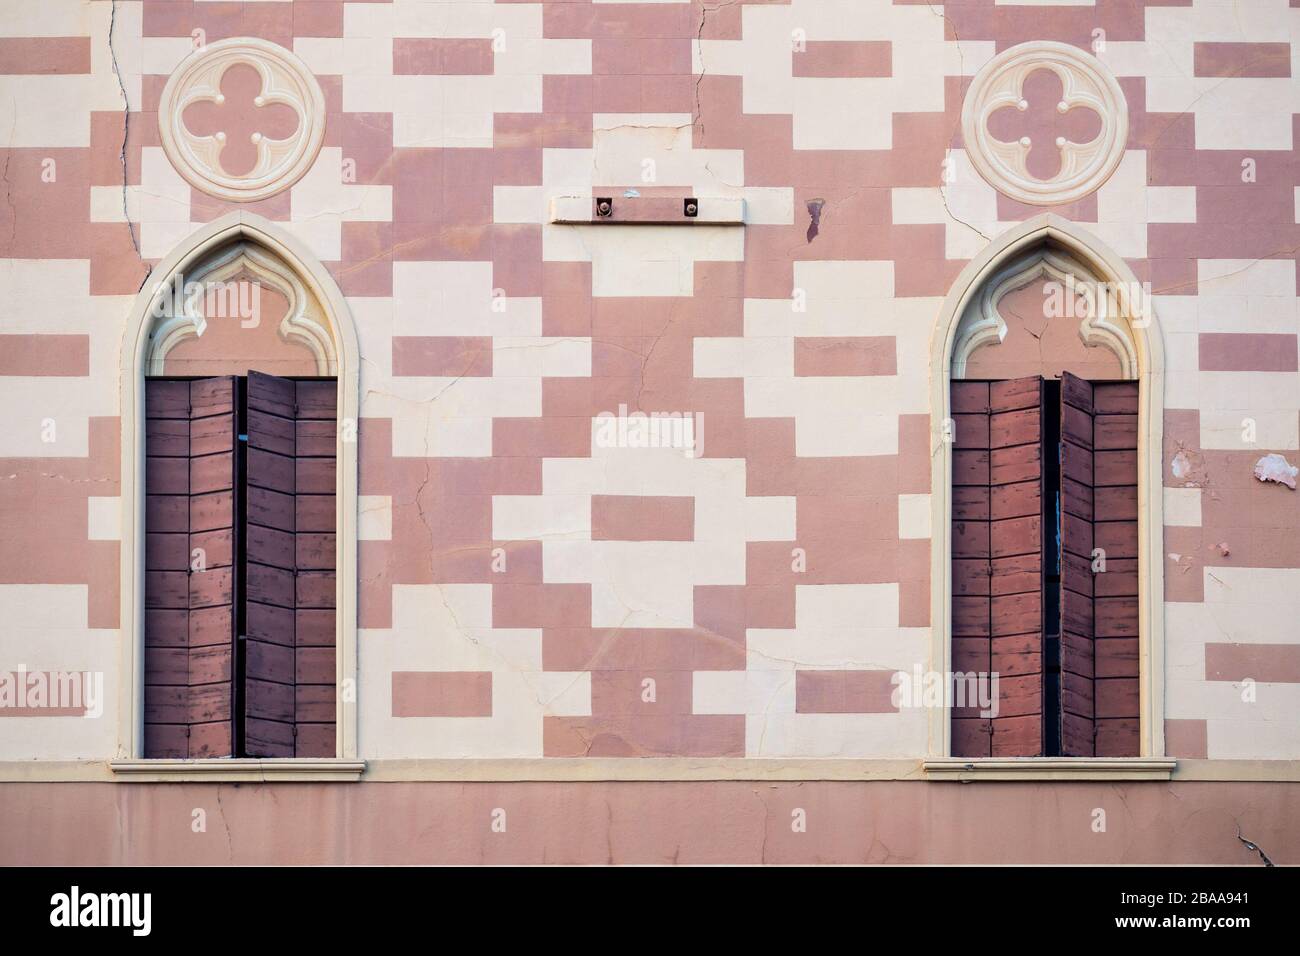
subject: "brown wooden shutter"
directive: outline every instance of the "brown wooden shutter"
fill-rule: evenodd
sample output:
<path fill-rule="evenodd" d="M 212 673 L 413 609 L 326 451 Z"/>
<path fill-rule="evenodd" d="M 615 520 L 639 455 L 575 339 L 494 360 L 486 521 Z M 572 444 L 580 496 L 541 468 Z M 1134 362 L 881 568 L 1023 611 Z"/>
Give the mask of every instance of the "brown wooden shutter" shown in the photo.
<path fill-rule="evenodd" d="M 1139 750 L 1137 555 L 1137 383 L 1089 383 L 1065 372 L 1062 377 L 1062 609 L 1061 613 L 1062 753 L 1068 756 L 1136 756 Z"/>
<path fill-rule="evenodd" d="M 1095 664 L 1097 725 L 1096 756 L 1140 756 L 1139 606 L 1138 601 L 1138 383 L 1130 382 L 1094 384 L 1094 467 L 1096 520 L 1094 526 L 1094 545 L 1106 552 L 1105 570 L 1094 577 Z"/>
<path fill-rule="evenodd" d="M 233 553 L 237 505 L 235 460 L 236 396 L 235 379 L 227 377 L 192 381 L 146 380 L 146 491 L 144 757 L 203 758 L 233 755 L 233 690 L 235 573 Z"/>
<path fill-rule="evenodd" d="M 989 383 L 953 381 L 951 387 L 953 462 L 952 469 L 951 566 L 952 670 L 961 673 L 988 673 L 991 668 L 990 570 Z M 981 717 L 979 706 L 953 707 L 951 727 L 953 756 L 991 756 L 991 727 L 989 719 Z"/>
<path fill-rule="evenodd" d="M 1135 757 L 1139 753 L 1138 610 L 1138 385 L 1134 382 L 1087 382 L 1065 372 L 1061 384 L 1062 461 L 1061 752 L 1072 757 Z"/>
<path fill-rule="evenodd" d="M 980 685 L 958 679 L 958 687 L 989 689 L 990 674 L 998 674 L 997 717 L 981 717 L 978 701 L 953 702 L 952 753 L 956 756 L 1034 756 L 1043 753 L 1042 600 L 1042 381 L 1034 377 L 1001 382 L 952 382 L 953 433 L 952 590 L 953 671 L 979 675 Z"/>
<path fill-rule="evenodd" d="M 335 384 L 331 381 L 299 382 L 250 371 L 248 382 L 247 521 L 247 566 L 244 713 L 245 750 L 250 757 L 334 756 L 334 478 Z"/>
<path fill-rule="evenodd" d="M 336 564 L 336 446 L 337 440 L 336 381 L 297 381 L 296 460 L 296 613 L 295 716 L 297 729 L 295 755 L 301 757 L 332 757 L 336 755 L 336 671 L 335 666 Z"/>
<path fill-rule="evenodd" d="M 991 756 L 1035 756 L 1043 754 L 1043 543 L 1042 520 L 1043 496 L 1043 384 L 1038 376 L 991 383 L 990 388 L 990 600 L 991 671 L 999 676 L 997 715 L 991 722 Z"/>

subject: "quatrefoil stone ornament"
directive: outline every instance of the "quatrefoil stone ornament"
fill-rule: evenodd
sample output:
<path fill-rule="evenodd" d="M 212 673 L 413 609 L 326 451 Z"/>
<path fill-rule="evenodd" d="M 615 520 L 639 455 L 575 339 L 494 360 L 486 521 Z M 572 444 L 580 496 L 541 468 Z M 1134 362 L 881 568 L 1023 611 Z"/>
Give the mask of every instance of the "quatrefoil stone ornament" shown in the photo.
<path fill-rule="evenodd" d="M 237 37 L 219 41 L 195 50 L 173 72 L 162 93 L 158 115 L 162 147 L 172 164 L 191 185 L 206 193 L 229 201 L 250 202 L 271 196 L 294 184 L 314 162 L 324 138 L 326 110 L 323 92 L 308 67 L 289 50 L 263 39 Z M 242 95 L 248 102 L 232 103 L 227 94 Z"/>
<path fill-rule="evenodd" d="M 968 157 L 981 176 L 1005 196 L 1029 204 L 1054 205 L 1072 202 L 1093 192 L 1107 180 L 1122 159 L 1128 132 L 1127 101 L 1115 78 L 1099 60 L 1076 47 L 1053 41 L 1032 41 L 1009 48 L 992 59 L 975 75 L 962 106 L 962 131 Z M 1018 126 L 1007 118 L 1019 112 L 1026 121 L 1042 118 L 1045 112 L 1056 115 L 1023 135 L 1008 134 Z M 1055 104 L 1032 103 L 1026 98 L 1030 89 L 1059 91 L 1059 99 Z M 1047 84 L 1031 81 L 1039 73 L 1048 73 L 1056 81 Z M 1047 151 L 1056 153 L 1045 161 Z"/>

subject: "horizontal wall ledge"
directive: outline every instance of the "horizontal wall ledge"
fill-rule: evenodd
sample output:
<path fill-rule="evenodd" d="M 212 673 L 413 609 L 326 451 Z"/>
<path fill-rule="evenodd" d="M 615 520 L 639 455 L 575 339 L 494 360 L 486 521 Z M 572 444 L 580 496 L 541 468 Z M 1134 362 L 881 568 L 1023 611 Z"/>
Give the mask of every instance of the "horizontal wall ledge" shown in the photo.
<path fill-rule="evenodd" d="M 684 225 L 739 226 L 744 224 L 744 199 L 737 197 L 700 197 L 626 196 L 612 190 L 590 196 L 556 196 L 549 200 L 549 221 L 553 224 L 584 225 Z"/>
<path fill-rule="evenodd" d="M 366 767 L 365 761 L 355 760 L 298 758 L 288 759 L 229 759 L 217 758 L 209 760 L 151 759 L 109 761 L 109 767 L 116 778 L 124 781 L 157 782 L 355 781 L 359 780 Z"/>
<path fill-rule="evenodd" d="M 576 758 L 462 759 L 399 759 L 370 761 L 365 777 L 367 781 L 435 781 L 492 782 L 536 781 L 684 781 L 709 780 L 774 781 L 825 780 L 855 781 L 924 779 L 919 759 L 848 759 L 826 758 L 783 759 L 776 758 L 582 757 Z"/>
<path fill-rule="evenodd" d="M 1012 780 L 1082 780 L 1095 779 L 1118 780 L 1170 780 L 1178 762 L 1171 758 L 1085 758 L 1026 757 L 1022 758 L 935 758 L 924 760 L 923 765 L 926 776 L 933 780 L 981 781 Z"/>
<path fill-rule="evenodd" d="M 41 782 L 250 782 L 267 781 L 459 782 L 740 781 L 883 781 L 942 782 L 956 780 L 1161 780 L 1245 782 L 1300 782 L 1300 760 L 1129 758 L 1023 758 L 1019 759 L 917 758 L 433 758 L 349 760 L 245 760 L 173 761 L 84 759 L 76 760 L 0 760 L 0 783 Z"/>

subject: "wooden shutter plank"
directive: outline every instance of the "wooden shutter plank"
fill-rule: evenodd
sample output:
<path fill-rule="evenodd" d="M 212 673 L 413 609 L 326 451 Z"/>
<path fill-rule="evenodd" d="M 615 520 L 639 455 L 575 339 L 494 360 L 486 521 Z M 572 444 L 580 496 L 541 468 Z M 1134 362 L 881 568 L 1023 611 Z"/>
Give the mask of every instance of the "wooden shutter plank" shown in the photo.
<path fill-rule="evenodd" d="M 248 643 L 248 658 L 247 665 L 250 672 L 262 675 L 268 680 L 279 683 L 293 683 L 295 679 L 295 657 L 293 647 L 262 641 L 253 641 Z"/>
<path fill-rule="evenodd" d="M 194 571 L 189 576 L 189 600 L 191 609 L 205 608 L 214 606 L 225 607 L 232 606 L 234 601 L 234 568 L 226 567 Z"/>
<path fill-rule="evenodd" d="M 987 382 L 951 382 L 952 432 L 952 501 L 951 529 L 953 586 L 951 599 L 952 667 L 955 674 L 986 674 L 990 668 L 991 651 L 990 538 L 990 388 Z M 952 753 L 957 756 L 989 756 L 991 745 L 991 727 L 987 717 L 981 717 L 976 701 L 960 707 L 955 699 L 950 713 Z"/>
<path fill-rule="evenodd" d="M 146 422 L 146 448 L 148 456 L 166 456 L 184 458 L 189 456 L 190 426 L 188 418 L 180 419 L 160 419 L 148 418 Z"/>
<path fill-rule="evenodd" d="M 295 641 L 296 618 L 294 610 L 290 607 L 280 607 L 263 603 L 249 603 L 246 612 L 246 639 L 293 645 Z"/>
<path fill-rule="evenodd" d="M 227 490 L 208 494 L 197 495 L 189 499 L 189 531 L 194 532 L 223 530 L 232 526 L 235 502 L 233 492 Z"/>
<path fill-rule="evenodd" d="M 1039 632 L 1035 632 L 1005 637 L 994 637 L 991 642 L 992 648 L 991 660 L 993 671 L 999 674 L 1000 678 L 1037 675 L 1042 673 L 1042 642 Z"/>
<path fill-rule="evenodd" d="M 313 458 L 299 457 L 298 462 L 295 491 L 299 495 L 312 495 L 332 498 L 336 484 L 334 457 L 321 457 Z"/>
<path fill-rule="evenodd" d="M 315 420 L 300 420 L 297 424 L 295 442 L 297 456 L 334 456 L 336 447 L 336 423 L 332 420 L 325 421 Z"/>
<path fill-rule="evenodd" d="M 144 756 L 195 759 L 233 755 L 234 570 L 230 560 L 235 517 L 234 413 L 237 387 L 232 377 L 186 381 L 145 380 L 146 518 Z"/>
<path fill-rule="evenodd" d="M 191 458 L 189 464 L 189 491 L 192 496 L 225 490 L 231 487 L 231 476 L 234 471 L 234 459 L 233 452 L 223 452 L 215 454 Z"/>
<path fill-rule="evenodd" d="M 188 458 L 175 458 L 148 456 L 146 463 L 145 485 L 147 494 L 162 495 L 189 495 L 189 473 L 190 463 Z"/>
<path fill-rule="evenodd" d="M 295 666 L 295 755 L 301 757 L 330 757 L 335 755 L 336 688 L 335 645 L 336 561 L 335 556 L 337 383 L 333 381 L 301 381 L 296 383 L 296 491 L 295 514 L 297 529 L 295 553 L 296 580 L 295 603 L 297 620 L 303 629 L 298 635 Z"/>
<path fill-rule="evenodd" d="M 249 485 L 285 494 L 292 494 L 295 490 L 294 474 L 295 470 L 295 461 L 293 457 L 276 454 L 256 447 L 252 445 L 254 432 L 250 431 L 247 471 L 247 478 Z"/>
<path fill-rule="evenodd" d="M 154 379 L 146 379 L 146 417 L 151 420 L 170 419 L 180 419 L 188 422 L 190 418 L 190 384 L 185 381 L 177 381 Z M 146 449 L 148 455 L 154 452 L 150 449 Z"/>
<path fill-rule="evenodd" d="M 190 647 L 198 647 L 224 643 L 229 641 L 230 636 L 234 631 L 234 605 L 217 605 L 188 611 L 188 642 Z"/>
<path fill-rule="evenodd" d="M 182 533 L 147 533 L 145 549 L 145 570 L 170 570 L 185 571 L 189 565 L 189 536 Z"/>
<path fill-rule="evenodd" d="M 293 496 L 250 485 L 247 490 L 247 518 L 250 525 L 255 524 L 291 533 L 295 531 L 295 506 Z"/>
<path fill-rule="evenodd" d="M 300 532 L 296 537 L 296 562 L 299 570 L 324 570 L 333 571 L 335 567 L 336 542 L 334 534 Z"/>
<path fill-rule="evenodd" d="M 295 453 L 295 437 L 293 420 L 250 408 L 247 415 L 249 440 L 251 445 L 256 440 L 254 447 L 261 448 L 273 453 L 293 457 Z"/>
<path fill-rule="evenodd" d="M 145 614 L 145 638 L 147 646 L 186 646 L 188 642 L 189 621 L 190 611 L 182 609 L 146 609 Z"/>
<path fill-rule="evenodd" d="M 297 496 L 295 518 L 298 531 L 306 533 L 334 533 L 336 524 L 335 504 L 333 495 L 304 495 Z"/>
<path fill-rule="evenodd" d="M 295 383 L 291 380 L 253 371 L 249 373 L 247 402 L 249 411 L 265 412 L 280 418 L 293 420 L 295 416 L 296 392 Z M 250 442 L 253 440 L 250 432 Z"/>
<path fill-rule="evenodd" d="M 172 533 L 188 533 L 190 505 L 188 495 L 175 496 L 147 495 L 146 502 L 146 529 L 151 532 Z"/>
<path fill-rule="evenodd" d="M 191 562 L 200 558 L 206 567 L 212 568 L 233 566 L 234 531 L 232 527 L 195 533 L 188 536 L 189 558 Z"/>
<path fill-rule="evenodd" d="M 333 609 L 298 609 L 296 613 L 296 633 L 298 646 L 334 646 L 335 634 L 335 615 Z"/>
<path fill-rule="evenodd" d="M 214 415 L 208 418 L 196 419 L 191 425 L 189 436 L 189 455 L 207 455 L 233 451 L 236 443 L 234 413 Z"/>
<path fill-rule="evenodd" d="M 1043 753 L 1043 608 L 1042 604 L 1043 412 L 1043 385 L 1038 376 L 992 383 L 990 387 L 990 565 L 991 569 L 990 636 L 990 672 L 998 674 L 997 715 L 990 720 L 992 756 L 1035 756 Z"/>
<path fill-rule="evenodd" d="M 245 539 L 245 546 L 248 560 L 255 563 L 280 568 L 289 568 L 293 566 L 296 536 L 292 533 L 263 525 L 250 524 Z"/>
<path fill-rule="evenodd" d="M 954 596 L 987 596 L 990 592 L 990 567 L 987 559 L 967 559 L 954 557 L 952 564 L 952 592 Z"/>

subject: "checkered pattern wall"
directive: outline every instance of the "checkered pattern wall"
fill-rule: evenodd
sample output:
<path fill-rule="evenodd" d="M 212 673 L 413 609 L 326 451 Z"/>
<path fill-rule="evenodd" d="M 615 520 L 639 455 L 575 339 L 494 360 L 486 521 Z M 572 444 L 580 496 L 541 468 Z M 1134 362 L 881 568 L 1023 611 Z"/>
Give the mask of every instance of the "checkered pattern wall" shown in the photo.
<path fill-rule="evenodd" d="M 1149 281 L 1165 345 L 1166 732 L 1172 756 L 1300 759 L 1300 497 L 1286 485 L 1253 477 L 1263 455 L 1300 456 L 1297 282 L 1300 186 L 1296 0 L 890 2 L 886 0 L 549 0 L 341 2 L 337 0 L 4 0 L 0 15 L 0 296 L 0 667 L 105 671 L 112 692 L 119 628 L 119 375 L 119 346 L 134 298 L 156 264 L 204 224 L 238 208 L 276 222 L 321 260 L 347 298 L 361 340 L 359 745 L 362 757 L 923 756 L 927 714 L 891 702 L 890 675 L 930 664 L 930 340 L 942 301 L 960 270 L 1000 233 L 1046 210 L 1080 224 Z M 1006 49 L 1051 40 L 1092 53 L 1122 92 L 1126 134 L 1100 187 L 1056 206 L 1029 205 L 994 189 L 967 151 L 961 113 L 971 79 Z M 324 94 L 324 135 L 303 174 L 278 192 L 240 204 L 184 176 L 164 147 L 159 112 L 169 78 L 196 48 L 241 36 L 291 50 Z M 552 224 L 551 201 L 564 196 L 634 202 L 694 196 L 743 200 L 744 224 Z M 114 722 L 17 718 L 0 736 L 4 758 L 110 756 Z M 268 107 L 231 94 L 211 120 L 242 144 Z M 1091 136 L 1054 122 L 1052 89 L 1022 107 L 1029 135 Z M 672 413 L 693 449 L 637 437 L 637 413 Z M 1051 178 L 1060 159 L 1030 149 L 1028 171 Z"/>

